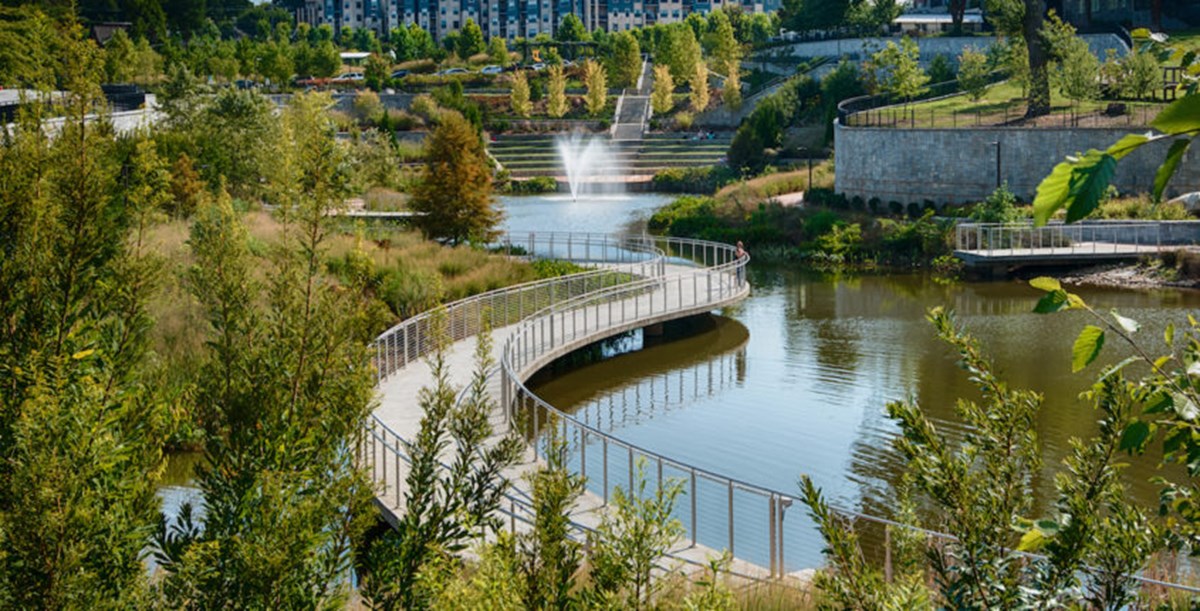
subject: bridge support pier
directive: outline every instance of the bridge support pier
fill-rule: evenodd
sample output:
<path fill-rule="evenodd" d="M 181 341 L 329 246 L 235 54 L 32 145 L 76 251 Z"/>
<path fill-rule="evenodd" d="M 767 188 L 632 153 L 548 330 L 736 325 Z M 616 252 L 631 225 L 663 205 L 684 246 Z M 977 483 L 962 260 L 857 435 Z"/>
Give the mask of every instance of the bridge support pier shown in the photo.
<path fill-rule="evenodd" d="M 649 325 L 643 328 L 643 334 L 647 337 L 660 337 L 664 335 L 664 323 L 657 323 L 655 324 Z"/>

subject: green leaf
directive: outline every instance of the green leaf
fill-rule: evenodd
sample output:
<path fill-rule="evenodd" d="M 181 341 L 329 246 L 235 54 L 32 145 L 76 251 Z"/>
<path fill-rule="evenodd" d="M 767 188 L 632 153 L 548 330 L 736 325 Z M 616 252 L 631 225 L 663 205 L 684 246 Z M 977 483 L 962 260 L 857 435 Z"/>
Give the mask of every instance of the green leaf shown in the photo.
<path fill-rule="evenodd" d="M 1053 313 L 1069 308 L 1069 300 L 1068 295 L 1065 291 L 1057 290 L 1048 293 L 1039 300 L 1034 309 L 1033 312 L 1042 314 Z"/>
<path fill-rule="evenodd" d="M 1149 141 L 1150 137 L 1146 135 L 1138 134 L 1128 134 L 1109 147 L 1106 152 L 1118 160 L 1129 154 Z"/>
<path fill-rule="evenodd" d="M 1038 519 L 1035 524 L 1037 530 L 1041 531 L 1044 535 L 1052 536 L 1058 533 L 1060 528 L 1058 522 L 1048 519 Z"/>
<path fill-rule="evenodd" d="M 1183 134 L 1200 130 L 1200 96 L 1188 95 L 1180 98 L 1166 107 L 1150 122 L 1151 126 L 1166 134 Z"/>
<path fill-rule="evenodd" d="M 1017 547 L 1018 551 L 1029 552 L 1036 552 L 1045 544 L 1047 537 L 1038 529 L 1031 529 L 1022 536 Z"/>
<path fill-rule="evenodd" d="M 1166 327 L 1164 331 L 1164 338 L 1165 342 L 1168 347 L 1173 347 L 1174 334 L 1175 330 L 1173 323 L 1169 323 Z"/>
<path fill-rule="evenodd" d="M 1171 145 L 1163 162 L 1159 167 L 1155 176 L 1152 195 L 1155 202 L 1159 202 L 1170 180 L 1176 172 L 1184 154 L 1190 146 L 1191 139 L 1176 139 Z"/>
<path fill-rule="evenodd" d="M 1176 414 L 1182 419 L 1189 422 L 1195 420 L 1200 413 L 1200 409 L 1190 398 L 1185 395 L 1174 393 L 1172 399 L 1172 401 Z"/>
<path fill-rule="evenodd" d="M 1150 37 L 1151 33 L 1148 28 L 1137 28 L 1129 32 L 1130 37 L 1136 39 L 1145 39 Z"/>
<path fill-rule="evenodd" d="M 1168 408 L 1172 407 L 1172 399 L 1170 395 L 1166 393 L 1156 393 L 1149 398 L 1146 402 L 1146 406 L 1143 410 L 1142 414 L 1152 414 L 1165 412 Z"/>
<path fill-rule="evenodd" d="M 1150 425 L 1142 421 L 1136 421 L 1128 426 L 1124 431 L 1119 442 L 1119 449 L 1123 451 L 1140 453 L 1143 449 L 1146 440 L 1149 436 L 1151 432 Z"/>
<path fill-rule="evenodd" d="M 1054 278 L 1044 276 L 1035 278 L 1029 281 L 1030 286 L 1045 291 L 1058 291 L 1062 290 L 1061 284 Z"/>
<path fill-rule="evenodd" d="M 1074 344 L 1072 351 L 1072 372 L 1078 372 L 1095 360 L 1104 344 L 1104 331 L 1099 327 L 1092 325 L 1088 325 L 1081 331 Z"/>
<path fill-rule="evenodd" d="M 1106 192 L 1116 167 L 1116 158 L 1107 154 L 1100 154 L 1094 164 L 1077 168 L 1072 174 L 1071 189 L 1072 200 L 1067 207 L 1066 223 L 1073 223 L 1086 217 L 1096 208 Z"/>
<path fill-rule="evenodd" d="M 1056 165 L 1049 175 L 1038 186 L 1033 205 L 1035 226 L 1044 226 L 1057 210 L 1067 206 L 1067 222 L 1073 222 L 1085 217 L 1095 209 L 1105 192 L 1116 166 L 1116 158 L 1110 154 L 1093 150 L 1078 158 L 1070 158 Z"/>
<path fill-rule="evenodd" d="M 1135 320 L 1122 316 L 1113 308 L 1110 313 L 1118 325 L 1127 333 L 1134 333 L 1140 329 L 1140 324 Z"/>
<path fill-rule="evenodd" d="M 1100 383 L 1106 380 L 1111 376 L 1117 374 L 1127 366 L 1140 360 L 1140 358 L 1136 356 L 1130 356 L 1113 366 L 1106 369 L 1102 375 L 1097 379 L 1097 383 Z"/>

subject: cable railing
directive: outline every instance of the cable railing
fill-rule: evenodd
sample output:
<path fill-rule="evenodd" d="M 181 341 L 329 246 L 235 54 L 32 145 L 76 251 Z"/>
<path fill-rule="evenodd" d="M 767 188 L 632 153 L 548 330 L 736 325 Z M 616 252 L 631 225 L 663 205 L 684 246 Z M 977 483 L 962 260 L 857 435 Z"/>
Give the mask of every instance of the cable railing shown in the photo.
<path fill-rule="evenodd" d="M 660 273 L 664 255 L 649 238 L 642 236 L 615 236 L 602 234 L 542 232 L 538 233 L 506 234 L 490 245 L 492 249 L 512 255 L 562 259 L 583 264 L 604 264 L 604 267 L 581 273 L 536 281 L 486 292 L 450 303 L 436 311 L 428 311 L 401 322 L 377 337 L 373 344 L 377 382 L 381 382 L 394 372 L 429 355 L 434 348 L 435 316 L 442 316 L 446 342 L 451 343 L 474 336 L 483 328 L 498 328 L 513 324 L 557 301 L 623 282 L 632 277 L 642 277 Z"/>
<path fill-rule="evenodd" d="M 748 259 L 726 244 L 672 238 L 591 236 L 556 233 L 551 247 L 549 235 L 508 236 L 496 246 L 521 255 L 539 250 L 560 257 L 579 257 L 598 263 L 605 258 L 619 262 L 613 267 L 494 291 L 456 302 L 444 308 L 450 341 L 465 339 L 482 329 L 485 318 L 494 329 L 515 324 L 504 341 L 498 368 L 503 423 L 528 439 L 536 458 L 545 455 L 546 433 L 553 428 L 565 442 L 566 466 L 584 477 L 605 506 L 617 485 L 633 489 L 637 470 L 646 469 L 651 485 L 660 486 L 673 479 L 682 485 L 683 495 L 675 513 L 685 527 L 691 547 L 724 548 L 734 557 L 766 569 L 771 578 L 783 577 L 796 568 L 819 567 L 824 544 L 808 517 L 785 521 L 799 494 L 770 488 L 674 458 L 621 439 L 546 402 L 524 385 L 529 376 L 557 357 L 610 335 L 733 303 L 749 293 L 744 274 Z M 399 510 L 404 466 L 408 462 L 407 441 L 382 421 L 369 420 L 359 460 L 382 490 L 378 502 Z M 429 313 L 397 325 L 377 339 L 375 358 L 381 379 L 433 351 Z M 892 534 L 895 529 L 915 530 L 935 546 L 955 541 L 952 535 L 919 528 L 887 518 L 839 507 L 835 512 L 858 530 L 865 546 L 877 551 L 886 576 L 892 572 Z M 515 488 L 505 495 L 506 506 L 499 511 L 514 527 L 532 522 L 533 507 L 527 494 Z M 1132 574 L 1130 578 L 1145 585 L 1200 594 L 1200 588 Z M 669 556 L 695 565 L 698 561 L 676 549 Z M 575 522 L 578 533 L 590 528 Z M 761 580 L 761 574 L 740 576 Z M 683 268 L 685 262 L 699 267 Z"/>
<path fill-rule="evenodd" d="M 1133 256 L 1157 252 L 1164 247 L 1163 223 L 1156 221 L 1139 222 L 1051 223 L 1038 227 L 1029 222 L 1019 223 L 959 223 L 955 229 L 955 250 L 988 257 L 1008 256 L 1012 257 L 1031 256 L 1076 256 L 1126 254 Z"/>

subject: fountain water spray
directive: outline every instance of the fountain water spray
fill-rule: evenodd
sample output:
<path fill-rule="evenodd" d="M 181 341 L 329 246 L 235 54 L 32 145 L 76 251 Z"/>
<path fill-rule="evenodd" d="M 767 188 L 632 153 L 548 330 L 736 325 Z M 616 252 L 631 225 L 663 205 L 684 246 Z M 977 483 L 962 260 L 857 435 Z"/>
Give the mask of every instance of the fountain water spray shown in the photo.
<path fill-rule="evenodd" d="M 586 142 L 583 134 L 577 132 L 556 138 L 556 144 L 560 159 L 564 169 L 573 201 L 582 193 L 594 191 L 601 186 L 597 181 L 598 177 L 605 175 L 605 170 L 611 170 L 614 166 L 615 156 L 610 150 L 605 138 L 594 136 L 587 137 Z"/>

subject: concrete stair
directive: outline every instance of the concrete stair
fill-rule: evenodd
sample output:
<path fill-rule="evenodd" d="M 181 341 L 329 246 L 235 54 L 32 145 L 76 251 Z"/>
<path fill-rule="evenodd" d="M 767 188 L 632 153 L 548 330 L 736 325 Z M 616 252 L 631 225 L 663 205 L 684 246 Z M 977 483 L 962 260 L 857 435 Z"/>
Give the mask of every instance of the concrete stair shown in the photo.
<path fill-rule="evenodd" d="M 611 177 L 615 180 L 626 181 L 632 177 L 651 176 L 658 171 L 667 168 L 704 166 L 716 164 L 726 155 L 731 138 L 728 134 L 717 135 L 712 139 L 696 139 L 695 134 L 676 133 L 672 134 L 650 134 L 643 138 L 613 139 L 608 142 L 611 155 L 610 162 L 592 169 L 600 178 Z M 555 135 L 514 135 L 499 137 L 489 144 L 489 150 L 516 179 L 538 176 L 564 176 L 564 171 L 559 161 Z"/>

